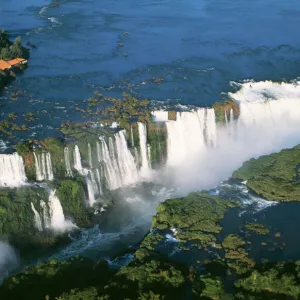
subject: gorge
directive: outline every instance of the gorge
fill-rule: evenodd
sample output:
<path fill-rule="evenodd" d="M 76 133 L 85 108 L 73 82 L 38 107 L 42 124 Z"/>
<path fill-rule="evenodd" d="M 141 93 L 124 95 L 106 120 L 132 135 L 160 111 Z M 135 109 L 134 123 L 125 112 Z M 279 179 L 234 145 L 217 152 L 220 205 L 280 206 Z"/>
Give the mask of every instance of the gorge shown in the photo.
<path fill-rule="evenodd" d="M 66 0 L 10 0 L 0 4 L 0 26 L 10 31 L 0 30 L 0 58 L 5 68 L 0 74 L 0 299 L 54 300 L 145 299 L 209 299 L 213 300 L 296 299 L 300 298 L 300 238 L 294 228 L 300 227 L 299 208 L 300 121 L 299 42 L 298 35 L 299 9 L 295 1 L 197 1 L 193 0 L 156 2 L 138 0 L 134 2 Z M 29 61 L 11 70 L 8 62 L 19 57 Z"/>

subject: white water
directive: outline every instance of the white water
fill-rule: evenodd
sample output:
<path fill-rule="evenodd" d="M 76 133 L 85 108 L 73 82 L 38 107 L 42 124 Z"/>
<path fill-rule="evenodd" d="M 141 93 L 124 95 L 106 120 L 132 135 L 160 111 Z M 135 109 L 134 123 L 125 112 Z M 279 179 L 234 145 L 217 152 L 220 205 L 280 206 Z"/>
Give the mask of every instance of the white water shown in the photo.
<path fill-rule="evenodd" d="M 90 143 L 88 143 L 88 157 L 90 169 L 94 168 L 93 167 L 92 160 L 92 152 Z"/>
<path fill-rule="evenodd" d="M 228 130 L 229 127 L 229 125 L 228 122 L 229 124 L 227 114 L 226 110 L 224 110 L 225 118 L 226 127 Z"/>
<path fill-rule="evenodd" d="M 73 177 L 73 173 L 71 167 L 70 159 L 70 155 L 68 147 L 65 147 L 64 150 L 64 157 L 66 169 L 66 176 L 69 177 Z"/>
<path fill-rule="evenodd" d="M 149 168 L 151 169 L 152 165 L 151 167 L 151 145 L 149 144 L 147 144 L 147 156 Z"/>
<path fill-rule="evenodd" d="M 204 134 L 205 124 L 205 120 L 206 109 L 203 108 L 189 112 L 177 112 L 177 121 L 168 121 L 166 124 L 168 136 L 167 147 L 168 158 L 167 159 L 167 166 L 180 166 L 185 163 L 186 160 L 191 158 L 195 159 L 197 157 L 202 154 L 205 149 L 205 141 Z"/>
<path fill-rule="evenodd" d="M 52 168 L 51 155 L 50 153 L 42 152 L 44 153 L 36 154 L 34 151 L 33 154 L 35 159 L 36 177 L 37 181 L 42 181 L 47 180 L 52 181 L 54 177 Z"/>
<path fill-rule="evenodd" d="M 160 110 L 161 111 L 153 111 L 152 114 L 152 118 L 154 122 L 167 122 L 168 120 L 168 111 L 164 111 Z"/>
<path fill-rule="evenodd" d="M 77 227 L 77 226 L 70 221 L 66 220 L 63 211 L 60 201 L 56 195 L 55 194 L 55 190 L 50 192 L 48 204 L 49 206 L 49 213 L 50 217 L 51 227 L 54 231 L 64 232 L 65 231 L 71 230 Z"/>
<path fill-rule="evenodd" d="M 12 154 L 0 154 L 0 186 L 17 187 L 21 185 L 26 184 L 25 183 L 27 179 L 26 177 L 24 163 L 22 157 L 20 156 L 16 153 Z"/>
<path fill-rule="evenodd" d="M 97 141 L 96 145 L 97 151 L 97 161 L 100 162 L 101 160 L 102 155 L 101 152 L 101 147 L 99 142 Z"/>
<path fill-rule="evenodd" d="M 93 206 L 96 201 L 95 199 L 95 195 L 94 186 L 89 176 L 90 176 L 91 172 L 90 173 L 89 175 L 85 177 L 86 181 L 87 188 L 88 192 L 88 197 L 89 205 L 92 206 Z"/>
<path fill-rule="evenodd" d="M 40 202 L 41 212 L 42 210 L 42 216 L 44 227 L 44 228 L 49 229 L 51 228 L 51 222 L 49 212 L 48 206 L 42 199 Z"/>
<path fill-rule="evenodd" d="M 150 166 L 148 158 L 147 143 L 147 129 L 146 125 L 140 122 L 137 123 L 138 127 L 139 137 L 140 146 L 141 162 L 141 172 L 142 176 L 146 176 L 149 174 L 150 170 Z"/>
<path fill-rule="evenodd" d="M 115 134 L 115 140 L 117 156 L 118 161 L 119 171 L 121 175 L 122 183 L 124 185 L 128 185 L 132 183 L 135 183 L 138 179 L 138 174 L 134 159 L 132 155 L 127 146 L 127 142 L 125 136 L 125 131 L 119 131 L 119 132 Z"/>
<path fill-rule="evenodd" d="M 236 122 L 233 117 L 233 111 L 230 111 L 229 130 L 222 126 L 216 126 L 215 117 L 213 109 L 205 109 L 201 108 L 190 112 L 177 113 L 177 121 L 166 121 L 168 136 L 168 151 L 167 166 L 169 170 L 168 178 L 173 178 L 173 183 L 180 188 L 183 193 L 195 190 L 211 188 L 230 176 L 242 163 L 250 158 L 279 151 L 283 148 L 288 148 L 300 143 L 300 85 L 283 83 L 279 84 L 268 82 L 259 82 L 257 83 L 249 83 L 241 84 L 238 92 L 229 96 L 240 104 L 240 117 Z"/>
<path fill-rule="evenodd" d="M 39 231 L 43 231 L 42 222 L 39 214 L 36 210 L 33 203 L 31 201 L 31 208 L 34 214 L 34 220 L 35 226 Z"/>
<path fill-rule="evenodd" d="M 87 170 L 82 167 L 81 156 L 79 149 L 80 148 L 76 145 L 75 144 L 74 153 L 74 167 L 79 173 L 80 174 L 84 176 L 86 176 L 88 172 L 87 171 Z"/>
<path fill-rule="evenodd" d="M 106 141 L 104 138 L 100 138 L 101 146 L 102 159 L 104 163 L 105 171 L 105 175 L 108 185 L 110 189 L 115 189 L 119 187 L 135 183 L 138 179 L 138 173 L 133 156 L 128 148 L 124 129 L 115 134 L 113 139 L 111 136 L 109 139 L 109 148 Z"/>
<path fill-rule="evenodd" d="M 98 167 L 96 170 L 96 177 L 98 182 L 99 188 L 99 194 L 101 195 L 103 194 L 102 187 L 102 182 L 100 173 Z"/>
<path fill-rule="evenodd" d="M 131 144 L 133 148 L 134 146 L 134 140 L 133 131 L 132 124 L 130 128 L 131 136 Z"/>

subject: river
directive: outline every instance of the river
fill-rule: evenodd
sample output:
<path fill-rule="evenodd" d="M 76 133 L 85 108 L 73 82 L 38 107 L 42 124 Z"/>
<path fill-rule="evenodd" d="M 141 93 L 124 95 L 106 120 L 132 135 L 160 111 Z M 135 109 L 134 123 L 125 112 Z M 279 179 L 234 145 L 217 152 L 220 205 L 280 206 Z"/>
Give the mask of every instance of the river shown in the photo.
<path fill-rule="evenodd" d="M 33 0 L 2 0 L 0 10 L 0 26 L 8 30 L 14 36 L 20 35 L 24 42 L 28 41 L 36 46 L 37 50 L 32 50 L 28 70 L 13 83 L 9 91 L 26 90 L 27 94 L 18 102 L 9 101 L 9 93 L 4 93 L 0 100 L 2 105 L 1 114 L 13 111 L 17 113 L 34 112 L 37 116 L 37 122 L 30 131 L 31 135 L 55 134 L 55 128 L 61 124 L 62 119 L 81 120 L 81 116 L 74 109 L 74 105 L 91 96 L 94 91 L 98 90 L 107 96 L 120 96 L 125 91 L 141 97 L 174 103 L 199 105 L 204 106 L 227 97 L 227 92 L 236 91 L 233 82 L 241 82 L 252 79 L 256 81 L 265 80 L 281 81 L 298 78 L 300 41 L 297 37 L 300 9 L 296 0 L 232 1 L 187 0 L 151 1 L 87 1 L 59 1 L 51 7 L 51 1 Z M 154 78 L 164 79 L 160 84 L 154 84 Z"/>

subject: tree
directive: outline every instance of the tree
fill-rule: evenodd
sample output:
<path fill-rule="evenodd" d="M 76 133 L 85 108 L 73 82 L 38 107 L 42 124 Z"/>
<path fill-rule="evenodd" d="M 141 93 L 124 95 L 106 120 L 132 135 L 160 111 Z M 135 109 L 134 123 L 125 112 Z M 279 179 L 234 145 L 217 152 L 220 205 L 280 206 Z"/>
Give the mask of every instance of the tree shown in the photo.
<path fill-rule="evenodd" d="M 9 43 L 9 36 L 8 32 L 3 29 L 0 29 L 0 48 L 7 47 L 5 46 L 9 45 L 10 41 Z"/>

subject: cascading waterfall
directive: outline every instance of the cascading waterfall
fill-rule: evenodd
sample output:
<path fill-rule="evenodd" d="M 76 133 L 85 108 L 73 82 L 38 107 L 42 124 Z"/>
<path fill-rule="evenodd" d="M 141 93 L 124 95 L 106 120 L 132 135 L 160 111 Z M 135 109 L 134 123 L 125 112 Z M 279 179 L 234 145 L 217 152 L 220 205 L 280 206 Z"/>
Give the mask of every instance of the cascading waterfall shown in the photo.
<path fill-rule="evenodd" d="M 44 179 L 41 171 L 40 163 L 35 152 L 33 152 L 34 157 L 35 161 L 36 177 L 37 181 L 42 181 Z"/>
<path fill-rule="evenodd" d="M 140 166 L 140 157 L 138 151 L 136 147 L 134 147 L 134 151 L 135 163 L 137 166 Z"/>
<path fill-rule="evenodd" d="M 244 162 L 252 157 L 256 157 L 296 145 L 300 143 L 299 129 L 300 123 L 300 84 L 262 82 L 252 83 L 236 84 L 241 87 L 238 92 L 229 94 L 230 98 L 239 104 L 239 118 L 235 121 L 233 108 L 229 114 L 229 121 L 227 114 L 228 130 L 222 126 L 217 126 L 214 109 L 200 108 L 192 111 L 178 112 L 176 116 L 176 121 L 166 121 L 168 139 L 167 144 L 167 168 L 172 172 L 168 175 L 183 192 L 202 189 L 210 188 L 228 176 Z M 160 121 L 165 120 L 168 112 L 153 113 L 154 119 Z"/>
<path fill-rule="evenodd" d="M 117 155 L 119 170 L 119 171 L 121 175 L 122 185 L 127 185 L 136 182 L 138 178 L 137 168 L 136 167 L 134 159 L 132 155 L 127 146 L 127 144 L 124 130 L 122 130 L 115 134 L 115 140 Z"/>
<path fill-rule="evenodd" d="M 19 186 L 25 184 L 25 183 L 27 179 L 26 177 L 24 163 L 22 157 L 20 156 L 16 153 L 12 154 L 0 154 L 0 186 L 18 187 Z"/>
<path fill-rule="evenodd" d="M 226 110 L 224 110 L 225 118 L 225 122 L 227 130 L 229 127 L 227 114 Z"/>
<path fill-rule="evenodd" d="M 196 156 L 201 155 L 205 149 L 206 145 L 205 144 L 205 119 L 206 109 L 200 108 L 199 110 L 195 110 L 188 112 L 177 112 L 176 121 L 170 121 L 166 122 L 167 132 L 168 137 L 167 144 L 167 151 L 168 155 L 167 160 L 167 165 L 171 166 L 175 166 L 183 164 L 187 159 Z"/>
<path fill-rule="evenodd" d="M 48 204 L 49 206 L 49 212 L 51 225 L 51 229 L 55 230 L 56 231 L 61 231 L 61 232 L 73 229 L 77 227 L 77 226 L 70 221 L 66 220 L 65 219 L 62 206 L 61 205 L 60 201 L 56 195 L 55 194 L 55 190 L 54 190 L 50 192 Z"/>
<path fill-rule="evenodd" d="M 148 162 L 149 168 L 151 168 L 151 148 L 150 144 L 147 144 L 147 148 Z"/>
<path fill-rule="evenodd" d="M 46 164 L 47 168 L 46 168 L 48 176 L 48 180 L 52 181 L 54 177 L 53 172 L 52 166 L 51 157 L 50 153 L 46 153 L 45 156 L 46 154 Z"/>
<path fill-rule="evenodd" d="M 128 148 L 124 130 L 121 130 L 114 135 L 114 138 L 110 137 L 108 140 L 109 147 L 106 142 L 106 140 L 102 137 L 100 138 L 101 146 L 102 160 L 104 164 L 106 180 L 110 189 L 115 189 L 127 185 L 134 183 L 138 180 L 138 174 L 136 165 L 133 156 Z"/>
<path fill-rule="evenodd" d="M 158 110 L 160 111 L 153 111 L 152 114 L 152 118 L 154 122 L 167 122 L 168 120 L 168 111 Z"/>
<path fill-rule="evenodd" d="M 100 139 L 102 147 L 102 153 L 103 157 L 102 158 L 104 163 L 105 169 L 105 175 L 109 188 L 112 189 L 118 188 L 120 184 L 118 179 L 118 173 L 116 173 L 116 171 L 113 167 L 107 144 L 104 138 L 101 137 Z"/>
<path fill-rule="evenodd" d="M 94 172 L 95 174 L 95 170 L 91 170 L 90 172 L 89 170 L 89 173 L 93 187 L 94 193 L 94 195 L 99 195 L 99 190 L 96 178 Z"/>
<path fill-rule="evenodd" d="M 74 167 L 79 173 L 80 174 L 84 176 L 86 176 L 88 172 L 87 171 L 87 170 L 82 167 L 81 156 L 78 145 L 75 145 L 74 150 Z"/>
<path fill-rule="evenodd" d="M 92 159 L 92 152 L 90 143 L 88 143 L 88 154 L 89 166 L 91 170 L 93 168 Z"/>
<path fill-rule="evenodd" d="M 234 121 L 234 117 L 233 110 L 231 107 L 230 114 L 230 123 L 231 125 Z"/>
<path fill-rule="evenodd" d="M 41 200 L 40 203 L 40 205 L 42 213 L 42 217 L 44 225 L 44 228 L 49 229 L 51 228 L 51 222 L 50 218 L 49 211 L 48 207 L 45 201 Z"/>
<path fill-rule="evenodd" d="M 132 124 L 130 128 L 131 136 L 131 146 L 134 147 L 134 140 L 133 131 Z"/>
<path fill-rule="evenodd" d="M 89 176 L 92 173 L 90 172 L 89 171 L 89 175 L 85 177 L 86 181 L 87 188 L 88 192 L 88 197 L 89 205 L 92 206 L 93 206 L 96 201 L 95 199 L 95 195 L 94 186 Z"/>
<path fill-rule="evenodd" d="M 39 231 L 43 231 L 42 222 L 39 214 L 35 208 L 33 203 L 31 201 L 31 208 L 34 214 L 34 222 L 35 226 Z"/>
<path fill-rule="evenodd" d="M 96 172 L 96 177 L 98 182 L 99 188 L 99 194 L 101 195 L 103 194 L 102 187 L 102 182 L 99 170 L 97 167 Z"/>
<path fill-rule="evenodd" d="M 65 147 L 64 150 L 64 157 L 66 169 L 66 176 L 69 177 L 73 177 L 73 173 L 71 168 L 70 157 L 69 151 L 68 147 Z"/>
<path fill-rule="evenodd" d="M 233 134 L 234 132 L 234 116 L 233 109 L 231 109 L 230 112 L 229 126 L 229 130 L 230 134 Z"/>
<path fill-rule="evenodd" d="M 97 161 L 100 162 L 101 160 L 102 155 L 101 152 L 101 147 L 99 142 L 97 141 L 96 145 L 97 151 Z"/>
<path fill-rule="evenodd" d="M 206 123 L 205 121 L 206 128 L 206 132 L 207 142 L 210 147 L 214 147 L 216 146 L 217 134 L 216 124 L 215 113 L 214 109 L 206 109 Z"/>
<path fill-rule="evenodd" d="M 141 163 L 141 171 L 143 175 L 147 175 L 149 173 L 150 169 L 147 150 L 147 130 L 146 125 L 140 122 L 138 122 L 138 128 L 140 145 Z"/>
<path fill-rule="evenodd" d="M 49 152 L 43 152 L 39 154 L 33 152 L 34 158 L 35 160 L 36 176 L 37 181 L 41 181 L 46 180 L 52 181 L 54 177 L 52 168 L 51 155 Z"/>
<path fill-rule="evenodd" d="M 46 186 L 42 186 L 47 190 L 49 194 L 48 203 L 43 200 L 40 201 L 40 208 L 41 214 L 36 210 L 33 203 L 31 201 L 31 208 L 34 214 L 34 222 L 35 226 L 39 231 L 43 231 L 45 229 L 61 232 L 68 231 L 78 227 L 70 221 L 66 220 L 63 211 L 60 201 L 55 194 L 55 190 L 51 190 Z"/>

